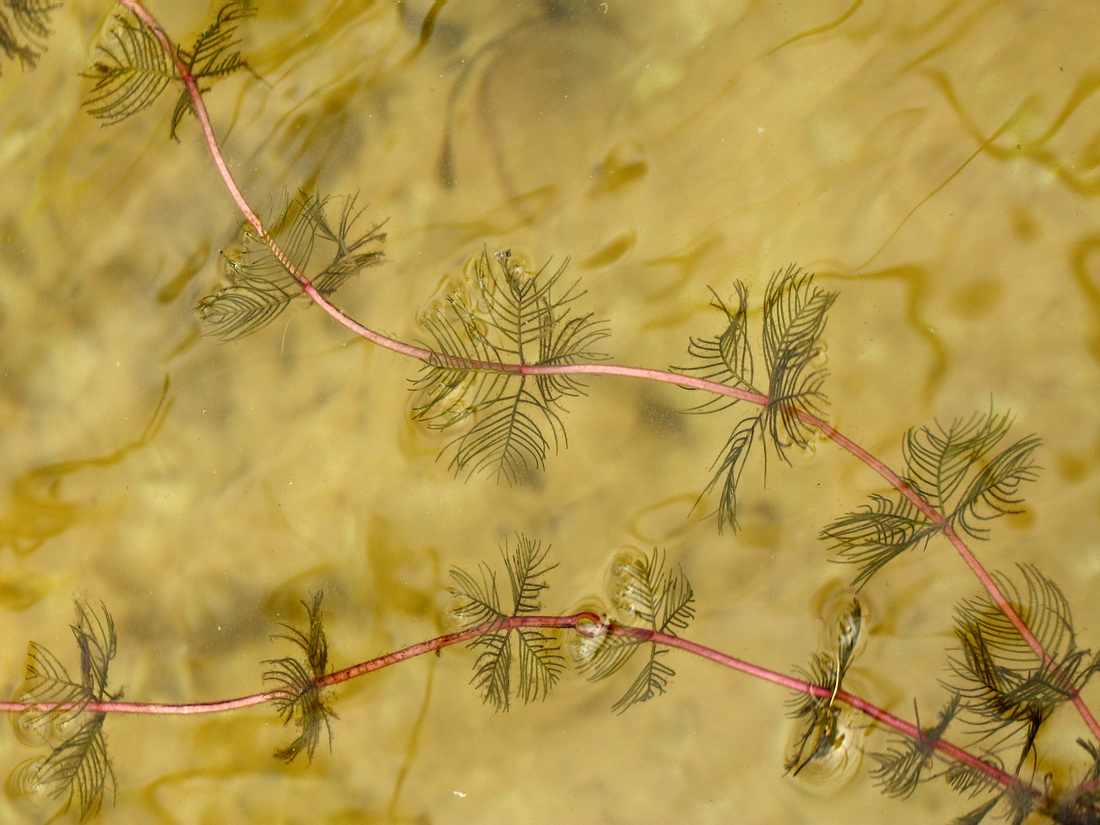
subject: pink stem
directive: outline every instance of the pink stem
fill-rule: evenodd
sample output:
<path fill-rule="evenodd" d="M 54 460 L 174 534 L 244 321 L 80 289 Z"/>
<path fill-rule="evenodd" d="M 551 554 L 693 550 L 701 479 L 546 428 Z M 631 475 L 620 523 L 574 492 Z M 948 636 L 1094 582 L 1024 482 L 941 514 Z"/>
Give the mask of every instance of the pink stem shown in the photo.
<path fill-rule="evenodd" d="M 354 334 L 380 346 L 403 355 L 437 363 L 456 363 L 472 368 L 527 375 L 552 374 L 585 374 L 621 376 L 661 382 L 707 391 L 765 406 L 771 401 L 767 396 L 672 372 L 613 365 L 585 364 L 558 366 L 535 366 L 523 364 L 508 364 L 452 358 L 389 337 L 368 328 L 344 313 L 318 292 L 306 275 L 297 268 L 266 229 L 240 190 L 222 154 L 200 90 L 190 70 L 180 59 L 177 50 L 154 16 L 137 0 L 118 0 L 152 32 L 171 59 L 191 98 L 194 111 L 200 123 L 209 152 L 226 187 L 238 208 L 276 258 L 299 283 L 303 292 L 335 320 Z M 887 466 L 857 444 L 815 416 L 799 411 L 799 418 L 808 425 L 818 429 L 840 446 L 872 468 L 940 528 L 995 602 L 1032 650 L 1048 665 L 1054 662 L 974 554 L 944 518 Z M 1100 740 L 1100 724 L 1087 706 L 1076 688 L 1067 686 L 1075 706 L 1095 737 Z"/>
<path fill-rule="evenodd" d="M 723 666 L 781 686 L 793 691 L 827 699 L 837 699 L 906 736 L 922 743 L 949 758 L 973 768 L 1006 787 L 1019 785 L 1018 778 L 975 756 L 964 749 L 941 738 L 930 741 L 918 726 L 900 718 L 846 691 L 824 687 L 765 668 L 684 639 L 647 629 L 630 626 L 613 625 L 607 625 L 607 631 L 616 635 L 630 637 L 678 649 L 709 660 Z M 586 632 L 578 626 L 578 632 Z"/>
<path fill-rule="evenodd" d="M 424 360 L 433 354 L 428 350 L 401 342 L 371 330 L 345 314 L 320 294 L 308 278 L 291 261 L 275 240 L 267 231 L 239 188 L 222 154 L 200 90 L 192 73 L 179 57 L 177 49 L 153 15 L 137 0 L 119 0 L 120 4 L 132 12 L 157 39 L 165 53 L 173 60 L 177 72 L 190 96 L 194 112 L 201 126 L 207 147 L 226 188 L 240 211 L 262 241 L 286 270 L 298 281 L 303 292 L 333 318 L 353 333 L 378 345 L 404 355 Z"/>
<path fill-rule="evenodd" d="M 1019 785 L 1018 778 L 975 756 L 964 749 L 943 739 L 929 740 L 920 728 L 848 692 L 824 687 L 759 666 L 693 642 L 645 628 L 605 623 L 599 616 L 589 611 L 565 616 L 515 616 L 491 621 L 415 644 L 315 679 L 313 683 L 317 688 L 330 687 L 443 648 L 471 640 L 487 633 L 523 628 L 557 628 L 572 629 L 589 638 L 607 633 L 674 648 L 793 691 L 828 699 L 837 699 L 904 735 L 922 743 L 946 757 L 971 767 L 1006 787 Z M 30 711 L 41 713 L 78 709 L 85 712 L 180 716 L 227 712 L 263 704 L 286 695 L 286 691 L 270 691 L 222 701 L 199 703 L 93 702 L 81 704 L 0 702 L 0 712 L 15 713 Z"/>
<path fill-rule="evenodd" d="M 1058 665 L 1046 651 L 1011 603 L 966 543 L 954 530 L 951 524 L 891 469 L 860 446 L 820 419 L 800 411 L 799 416 L 802 421 L 820 431 L 844 449 L 873 469 L 896 489 L 942 531 L 997 606 L 1013 625 L 1027 644 L 1045 666 L 1051 667 L 1056 675 L 1059 671 Z M 1080 715 L 1095 737 L 1100 740 L 1100 724 L 1085 703 L 1077 688 L 1067 683 L 1065 687 Z"/>

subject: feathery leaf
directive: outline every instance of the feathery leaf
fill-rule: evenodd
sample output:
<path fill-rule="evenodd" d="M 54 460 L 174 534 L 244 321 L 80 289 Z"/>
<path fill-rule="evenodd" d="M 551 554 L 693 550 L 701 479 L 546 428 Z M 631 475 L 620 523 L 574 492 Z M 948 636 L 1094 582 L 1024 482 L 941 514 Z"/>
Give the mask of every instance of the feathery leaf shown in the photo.
<path fill-rule="evenodd" d="M 913 738 L 896 736 L 891 738 L 889 748 L 884 752 L 871 755 L 879 764 L 870 774 L 887 795 L 904 798 L 911 795 L 919 783 L 931 777 L 925 776 L 927 769 L 932 766 L 936 758 L 935 743 L 940 740 L 958 711 L 958 697 L 953 697 L 941 712 L 939 720 L 935 725 L 924 729 L 920 738 Z"/>
<path fill-rule="evenodd" d="M 862 625 L 862 607 L 858 599 L 854 599 L 837 618 L 833 644 L 834 650 L 815 653 L 811 658 L 808 669 L 797 668 L 805 681 L 833 692 L 828 698 L 800 691 L 791 696 L 788 717 L 804 720 L 795 749 L 785 763 L 785 770 L 796 775 L 811 762 L 826 758 L 837 750 L 846 734 L 841 722 L 842 709 L 835 704 L 835 698 L 857 651 Z M 807 754 L 806 749 L 812 742 L 812 747 Z"/>
<path fill-rule="evenodd" d="M 3 0 L 0 4 L 0 50 L 7 59 L 19 59 L 24 68 L 34 68 L 38 59 L 45 50 L 45 42 L 50 34 L 50 17 L 52 12 L 62 5 L 54 0 Z"/>
<path fill-rule="evenodd" d="M 769 401 L 764 411 L 764 420 L 778 456 L 789 463 L 786 451 L 791 446 L 804 448 L 808 446 L 812 431 L 800 418 L 800 412 L 822 417 L 825 400 L 822 387 L 827 374 L 826 369 L 813 363 L 819 354 L 819 339 L 826 325 L 827 313 L 838 294 L 814 285 L 812 274 L 802 272 L 792 264 L 782 273 L 777 272 L 768 284 L 763 305 L 764 326 L 763 333 L 764 360 L 769 374 Z"/>
<path fill-rule="evenodd" d="M 117 639 L 112 618 L 104 606 L 97 612 L 78 601 L 76 619 L 71 628 L 80 656 L 80 673 L 77 679 L 45 648 L 32 642 L 29 647 L 25 679 L 17 700 L 23 703 L 49 707 L 27 709 L 20 720 L 21 728 L 39 731 L 51 745 L 51 753 L 23 764 L 17 771 L 14 779 L 24 788 L 44 788 L 54 798 L 66 797 L 65 809 L 75 802 L 82 819 L 100 810 L 108 788 L 114 793 L 116 785 L 103 731 L 104 713 L 85 711 L 87 704 L 113 701 L 117 696 L 108 692 L 109 666 L 117 650 Z"/>
<path fill-rule="evenodd" d="M 321 295 L 329 296 L 349 278 L 365 268 L 382 262 L 382 253 L 377 247 L 385 238 L 378 224 L 358 236 L 352 236 L 354 226 L 361 213 L 355 206 L 355 196 L 344 199 L 338 224 L 334 226 L 324 214 L 328 199 L 302 192 L 297 198 L 285 205 L 269 230 L 286 256 L 286 262 L 277 257 L 267 245 L 253 235 L 245 233 L 245 250 L 235 257 L 225 256 L 230 285 L 201 300 L 196 308 L 207 332 L 227 340 L 235 340 L 255 332 L 277 318 L 294 299 L 302 295 L 302 286 L 286 263 L 307 276 Z M 318 252 L 325 257 L 319 269 L 309 269 Z"/>
<path fill-rule="evenodd" d="M 731 309 L 715 295 L 712 305 L 724 314 L 726 323 L 722 332 L 711 338 L 691 338 L 687 352 L 696 362 L 672 369 L 769 398 L 767 404 L 757 412 L 741 417 L 712 466 L 712 477 L 700 498 L 714 490 L 720 491 L 716 511 L 720 530 L 726 527 L 737 530 L 738 485 L 758 432 L 766 434 L 765 444 L 789 464 L 788 449 L 808 447 L 811 430 L 800 418 L 804 413 L 821 417 L 826 400 L 822 387 L 828 371 L 814 363 L 820 352 L 819 340 L 836 294 L 814 285 L 813 276 L 792 265 L 774 273 L 766 288 L 762 310 L 763 315 L 761 353 L 769 376 L 766 394 L 754 384 L 755 357 L 749 339 L 747 316 L 747 289 L 741 281 L 734 284 L 737 301 Z M 717 412 L 734 406 L 739 399 L 716 396 L 687 411 L 694 413 Z"/>
<path fill-rule="evenodd" d="M 611 600 L 629 617 L 653 631 L 675 636 L 677 632 L 685 629 L 694 617 L 694 595 L 690 584 L 681 570 L 677 576 L 671 578 L 664 569 L 664 555 L 655 549 L 649 556 L 638 556 L 617 565 Z M 647 701 L 665 692 L 675 671 L 662 660 L 669 648 L 652 642 L 646 635 L 624 635 L 608 633 L 582 668 L 589 673 L 589 681 L 604 679 L 619 671 L 643 645 L 648 645 L 647 658 L 632 683 L 612 708 L 621 713 L 634 704 Z"/>
<path fill-rule="evenodd" d="M 957 608 L 955 633 L 962 647 L 950 663 L 959 683 L 953 685 L 971 722 L 986 733 L 1007 728 L 1024 734 L 1017 770 L 1033 749 L 1037 731 L 1058 705 L 1070 699 L 1098 669 L 1088 650 L 1077 649 L 1070 606 L 1059 587 L 1030 564 L 1018 566 L 1024 585 L 1023 593 L 1007 576 L 994 575 L 998 585 L 1050 658 L 1044 661 L 1035 653 L 997 605 L 987 596 L 965 601 Z"/>
<path fill-rule="evenodd" d="M 1005 514 L 1017 512 L 1020 506 L 1019 486 L 1037 475 L 1033 455 L 1041 442 L 1034 436 L 1025 437 L 994 453 L 1009 429 L 1011 417 L 990 412 L 944 425 L 911 429 L 902 441 L 906 465 L 905 482 L 957 531 L 981 540 L 988 533 L 983 523 Z M 831 541 L 831 549 L 839 552 L 840 560 L 858 565 L 861 569 L 854 584 L 861 585 L 899 554 L 925 545 L 943 526 L 896 491 L 892 496 L 873 494 L 870 503 L 836 520 L 821 531 L 821 538 Z"/>
<path fill-rule="evenodd" d="M 329 705 L 330 696 L 318 684 L 328 671 L 328 642 L 323 626 L 322 593 L 316 592 L 309 603 L 302 601 L 307 613 L 308 628 L 305 632 L 287 624 L 281 624 L 286 632 L 272 637 L 289 641 L 299 648 L 305 659 L 290 657 L 264 661 L 271 668 L 263 673 L 263 680 L 274 685 L 272 701 L 285 724 L 295 721 L 300 733 L 290 744 L 275 751 L 275 756 L 288 764 L 304 751 L 308 762 L 312 761 L 323 728 L 327 734 L 330 751 L 332 742 L 331 719 L 339 718 Z"/>
<path fill-rule="evenodd" d="M 248 67 L 236 48 L 240 43 L 237 33 L 238 22 L 256 14 L 256 6 L 249 0 L 230 0 L 219 9 L 215 19 L 198 37 L 191 49 L 180 48 L 178 52 L 180 59 L 188 69 L 204 93 L 210 88 L 202 85 L 200 81 L 217 79 Z M 179 125 L 185 112 L 193 112 L 192 101 L 189 93 L 184 88 L 179 97 L 172 116 L 170 135 L 176 140 Z"/>
<path fill-rule="evenodd" d="M 496 253 L 496 268 L 485 251 L 475 265 L 469 292 L 456 291 L 421 315 L 421 323 L 431 337 L 433 353 L 413 387 L 417 395 L 413 417 L 440 431 L 465 423 L 469 427 L 449 443 L 452 470 L 470 475 L 486 471 L 513 484 L 545 464 L 547 454 L 567 440 L 561 414 L 564 399 L 582 394 L 584 384 L 572 375 L 525 375 L 516 370 L 520 366 L 563 366 L 604 359 L 593 347 L 608 334 L 605 325 L 590 314 L 574 315 L 571 304 L 583 295 L 573 285 L 559 295 L 555 292 L 566 265 L 549 274 L 546 266 L 533 274 L 504 251 Z"/>
<path fill-rule="evenodd" d="M 117 123 L 150 107 L 169 84 L 178 80 L 174 65 L 153 33 L 128 11 L 120 11 L 115 13 L 105 42 L 99 43 L 96 48 L 96 60 L 81 75 L 92 81 L 92 88 L 83 105 L 91 115 L 107 124 Z"/>
<path fill-rule="evenodd" d="M 688 367 L 675 368 L 681 371 L 690 373 L 700 378 L 753 392 L 762 392 L 754 386 L 754 357 L 749 341 L 747 318 L 747 289 L 743 281 L 733 283 L 738 302 L 732 310 L 711 290 L 713 298 L 711 306 L 725 314 L 726 325 L 723 331 L 714 337 L 705 339 L 692 337 L 689 342 L 688 354 L 698 362 Z M 710 412 L 725 409 L 736 403 L 737 399 L 724 396 L 714 396 L 688 412 Z"/>
<path fill-rule="evenodd" d="M 105 41 L 97 45 L 95 61 L 81 75 L 92 81 L 92 87 L 84 105 L 91 115 L 107 124 L 117 123 L 150 107 L 170 84 L 183 84 L 175 63 L 152 31 L 128 10 L 115 12 Z M 200 81 L 218 79 L 248 66 L 235 48 L 239 43 L 236 27 L 240 21 L 255 14 L 255 6 L 248 0 L 229 0 L 219 10 L 215 19 L 199 36 L 190 49 L 177 47 L 177 56 L 204 92 L 209 90 Z M 182 88 L 171 118 L 170 135 L 174 140 L 184 113 L 193 109 L 188 89 Z"/>
<path fill-rule="evenodd" d="M 1094 823 L 1100 820 L 1100 747 L 1095 743 L 1079 738 L 1076 743 L 1084 750 L 1091 761 L 1089 768 L 1083 777 L 1064 794 L 1051 814 L 1051 818 L 1054 822 L 1066 825 L 1077 825 L 1081 823 Z"/>
<path fill-rule="evenodd" d="M 538 628 L 489 629 L 470 642 L 471 647 L 480 651 L 474 665 L 474 674 L 471 681 L 485 702 L 499 712 L 507 712 L 513 697 L 522 698 L 525 704 L 545 697 L 556 682 L 564 665 L 557 635 Z M 511 608 L 509 613 L 503 612 L 495 572 L 483 564 L 477 577 L 459 568 L 450 571 L 455 599 L 451 613 L 462 619 L 465 628 L 505 621 L 512 616 L 535 614 L 541 609 L 539 598 L 546 586 L 545 577 L 556 565 L 547 564 L 548 548 L 522 535 L 517 535 L 515 550 L 507 543 L 501 546 L 501 553 L 509 581 Z"/>

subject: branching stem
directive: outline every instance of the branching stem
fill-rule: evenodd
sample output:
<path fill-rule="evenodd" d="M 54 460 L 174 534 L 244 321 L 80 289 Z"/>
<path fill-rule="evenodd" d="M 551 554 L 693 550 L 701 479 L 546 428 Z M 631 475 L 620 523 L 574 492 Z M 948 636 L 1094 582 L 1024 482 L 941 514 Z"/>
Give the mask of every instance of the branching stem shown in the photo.
<path fill-rule="evenodd" d="M 572 629 L 587 637 L 610 634 L 677 649 L 790 690 L 826 699 L 835 698 L 903 735 L 922 742 L 943 756 L 972 768 L 1007 788 L 1018 786 L 1019 779 L 944 739 L 929 740 L 920 728 L 847 691 L 817 685 L 737 658 L 700 644 L 644 627 L 608 623 L 595 613 L 582 612 L 563 616 L 542 616 L 520 615 L 497 619 L 421 642 L 328 674 L 313 681 L 317 688 L 330 687 L 441 649 L 472 640 L 485 634 L 521 628 L 545 628 Z M 85 712 L 178 716 L 228 712 L 268 703 L 281 696 L 277 690 L 222 701 L 198 703 L 96 702 L 83 703 L 79 706 Z M 0 712 L 8 713 L 65 711 L 78 706 L 73 704 L 0 702 Z"/>
<path fill-rule="evenodd" d="M 177 72 L 191 99 L 193 109 L 202 129 L 208 150 L 227 190 L 242 214 L 255 231 L 258 238 L 267 246 L 278 261 L 301 285 L 302 292 L 334 319 L 356 335 L 400 354 L 424 360 L 432 356 L 430 351 L 389 338 L 366 327 L 345 314 L 322 295 L 303 272 L 294 264 L 264 226 L 258 215 L 241 192 L 223 156 L 198 85 L 193 74 L 180 58 L 178 50 L 156 19 L 139 0 L 119 0 L 120 4 L 132 12 L 154 35 L 167 55 L 172 59 Z"/>
<path fill-rule="evenodd" d="M 157 20 L 138 0 L 118 0 L 152 32 L 171 59 L 190 96 L 193 108 L 201 126 L 209 153 L 230 195 L 245 218 L 276 258 L 299 283 L 303 292 L 328 314 L 352 333 L 396 353 L 421 360 L 447 363 L 445 357 L 426 349 L 391 338 L 366 327 L 344 313 L 325 298 L 293 263 L 266 229 L 240 190 L 223 156 L 196 80 L 179 56 L 178 51 Z M 1045 663 L 1052 664 L 1051 658 L 969 547 L 940 514 L 885 464 L 819 418 L 800 410 L 796 413 L 804 423 L 817 429 L 841 447 L 873 469 L 939 527 L 997 605 L 1031 648 Z M 471 361 L 460 359 L 456 362 L 468 368 L 525 375 L 609 375 L 655 381 L 711 392 L 763 406 L 771 402 L 768 396 L 673 372 L 604 364 L 584 364 L 548 366 Z M 1073 703 L 1095 737 L 1100 741 L 1100 724 L 1075 688 L 1070 687 Z M 266 701 L 266 693 L 238 701 L 253 705 Z M 231 708 L 219 706 L 204 711 L 204 706 L 193 706 L 199 709 L 187 712 L 213 712 Z M 423 652 L 454 643 L 435 640 Z"/>

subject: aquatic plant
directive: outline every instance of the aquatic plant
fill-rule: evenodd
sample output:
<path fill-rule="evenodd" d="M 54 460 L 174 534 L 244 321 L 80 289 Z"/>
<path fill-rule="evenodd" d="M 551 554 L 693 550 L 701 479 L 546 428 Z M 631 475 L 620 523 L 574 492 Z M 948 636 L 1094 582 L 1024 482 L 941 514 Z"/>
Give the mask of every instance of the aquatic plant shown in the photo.
<path fill-rule="evenodd" d="M 667 692 L 677 654 L 693 655 L 792 691 L 791 714 L 801 726 L 784 768 L 793 775 L 852 751 L 868 750 L 876 764 L 870 774 L 886 793 L 906 798 L 921 782 L 938 779 L 979 802 L 959 822 L 978 823 L 994 811 L 1015 823 L 1037 813 L 1061 823 L 1096 822 L 1100 816 L 1100 725 L 1081 694 L 1100 661 L 1078 642 L 1070 606 L 1058 585 L 1033 565 L 1021 565 L 1012 575 L 988 571 L 970 545 L 987 537 L 992 522 L 1023 507 L 1022 485 L 1036 478 L 1037 437 L 1010 437 L 1011 415 L 990 411 L 910 429 L 902 438 L 903 471 L 895 471 L 829 424 L 820 340 L 837 296 L 793 264 L 777 270 L 768 282 L 756 313 L 747 285 L 736 283 L 731 305 L 714 295 L 719 330 L 688 342 L 689 363 L 666 371 L 608 363 L 599 346 L 610 334 L 608 324 L 582 308 L 583 290 L 566 279 L 567 265 L 532 265 L 506 249 L 478 252 L 468 285 L 429 307 L 421 318 L 427 344 L 409 344 L 363 325 L 333 304 L 333 294 L 354 275 L 382 263 L 382 223 L 360 228 L 357 202 L 304 191 L 261 218 L 237 186 L 204 105 L 202 84 L 247 68 L 236 43 L 236 27 L 256 10 L 243 0 L 226 4 L 189 49 L 177 47 L 139 0 L 120 0 L 121 10 L 86 74 L 92 84 L 88 112 L 111 124 L 151 107 L 168 87 L 180 87 L 170 132 L 178 139 L 188 112 L 196 117 L 216 169 L 248 225 L 240 252 L 225 255 L 225 287 L 201 300 L 195 310 L 207 332 L 231 341 L 258 332 L 297 300 L 312 302 L 356 336 L 420 362 L 413 416 L 430 427 L 453 435 L 443 451 L 456 475 L 486 474 L 506 483 L 528 479 L 566 442 L 565 402 L 585 392 L 593 375 L 671 384 L 705 396 L 690 412 L 728 416 L 730 427 L 699 502 L 713 501 L 716 530 L 738 530 L 743 475 L 756 449 L 763 462 L 787 464 L 822 435 L 876 472 L 892 489 L 825 526 L 820 533 L 838 561 L 856 565 L 855 586 L 866 586 L 885 566 L 910 551 L 946 542 L 973 573 L 979 594 L 956 605 L 955 641 L 942 709 L 932 724 L 906 719 L 845 688 L 845 681 L 866 640 L 862 602 L 857 594 L 830 618 L 827 649 L 811 651 L 796 676 L 778 672 L 683 638 L 695 614 L 694 592 L 682 570 L 669 568 L 661 551 L 615 558 L 602 611 L 542 613 L 553 561 L 539 540 L 518 534 L 501 548 L 501 568 L 452 569 L 452 615 L 461 628 L 342 669 L 332 669 L 319 592 L 304 599 L 305 629 L 286 623 L 276 635 L 296 653 L 264 662 L 266 691 L 200 704 L 127 702 L 108 676 L 120 644 L 110 612 L 81 601 L 71 628 L 79 656 L 72 672 L 47 648 L 31 642 L 23 689 L 0 709 L 18 715 L 21 730 L 43 736 L 49 751 L 16 769 L 19 786 L 46 790 L 85 817 L 97 813 L 116 785 L 103 728 L 111 714 L 174 715 L 227 712 L 268 703 L 299 733 L 275 755 L 285 761 L 316 758 L 318 746 L 336 733 L 335 686 L 458 643 L 473 648 L 473 688 L 496 712 L 548 697 L 571 661 L 594 682 L 632 672 L 612 709 L 621 712 Z M 1072 707 L 1081 720 L 1081 768 L 1073 781 L 1053 783 L 1041 735 L 1059 707 Z M 891 736 L 879 752 L 866 745 L 862 715 Z"/>

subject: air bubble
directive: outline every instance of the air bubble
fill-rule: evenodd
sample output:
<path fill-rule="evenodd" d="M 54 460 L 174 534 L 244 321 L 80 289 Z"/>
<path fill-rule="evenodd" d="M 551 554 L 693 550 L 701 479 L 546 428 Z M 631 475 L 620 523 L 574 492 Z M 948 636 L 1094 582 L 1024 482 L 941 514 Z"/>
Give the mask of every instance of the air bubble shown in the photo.
<path fill-rule="evenodd" d="M 578 624 L 568 649 L 570 661 L 578 668 L 583 670 L 589 667 L 606 638 L 608 630 L 608 620 L 605 608 L 594 600 L 589 600 L 578 606 L 573 612 L 578 613 L 584 612 L 591 613 L 601 617 L 600 622 L 584 621 Z"/>

